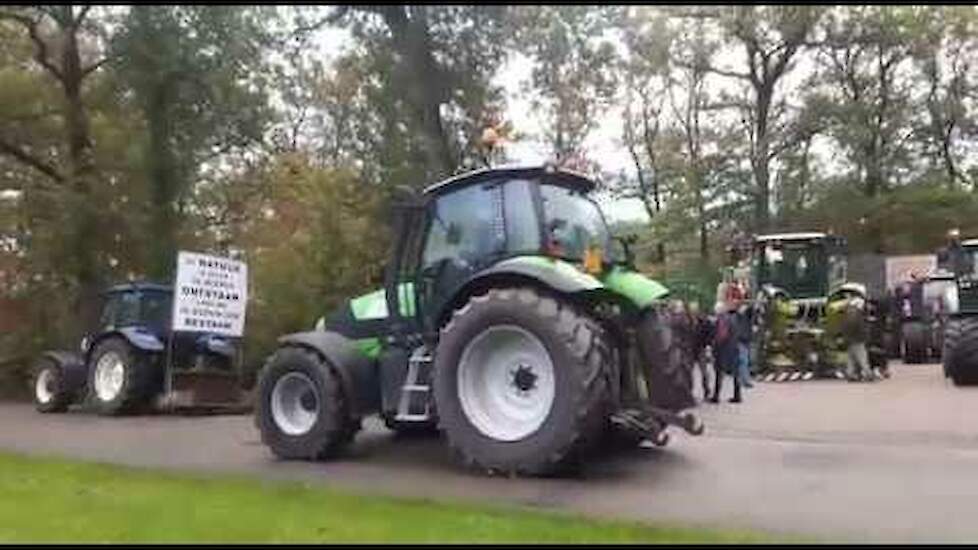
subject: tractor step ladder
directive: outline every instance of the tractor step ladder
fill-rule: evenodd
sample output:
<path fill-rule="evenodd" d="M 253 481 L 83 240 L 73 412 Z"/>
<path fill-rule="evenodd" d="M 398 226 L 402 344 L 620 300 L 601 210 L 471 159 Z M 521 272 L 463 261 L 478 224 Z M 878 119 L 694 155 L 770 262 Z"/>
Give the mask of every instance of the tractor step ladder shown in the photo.
<path fill-rule="evenodd" d="M 407 422 L 422 422 L 430 420 L 430 409 L 427 397 L 430 393 L 430 385 L 419 382 L 429 380 L 428 374 L 433 361 L 432 355 L 428 353 L 426 347 L 422 346 L 414 351 L 408 360 L 408 372 L 404 383 L 395 420 Z M 420 395 L 424 397 L 424 411 L 419 413 L 412 410 L 412 399 L 413 395 Z"/>

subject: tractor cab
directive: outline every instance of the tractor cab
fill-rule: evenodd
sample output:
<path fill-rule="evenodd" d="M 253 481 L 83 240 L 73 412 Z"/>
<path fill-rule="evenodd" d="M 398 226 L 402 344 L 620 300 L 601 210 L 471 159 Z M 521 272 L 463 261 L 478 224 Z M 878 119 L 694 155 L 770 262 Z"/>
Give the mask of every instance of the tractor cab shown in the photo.
<path fill-rule="evenodd" d="M 596 186 L 592 180 L 572 172 L 541 167 L 481 170 L 444 181 L 426 188 L 421 195 L 401 204 L 394 261 L 389 265 L 386 289 L 387 310 L 401 313 L 404 331 L 416 333 L 436 331 L 464 287 L 475 279 L 497 271 L 502 277 L 514 263 L 531 275 L 560 271 L 579 278 L 590 275 L 601 278 L 611 273 L 616 265 L 624 266 L 632 262 L 627 240 L 616 241 L 611 234 L 602 211 L 589 194 Z"/>
<path fill-rule="evenodd" d="M 842 237 L 813 232 L 760 235 L 755 238 L 752 251 L 752 265 L 754 287 L 769 294 L 781 294 L 793 301 L 824 300 L 830 292 L 845 281 L 847 276 L 846 241 Z"/>

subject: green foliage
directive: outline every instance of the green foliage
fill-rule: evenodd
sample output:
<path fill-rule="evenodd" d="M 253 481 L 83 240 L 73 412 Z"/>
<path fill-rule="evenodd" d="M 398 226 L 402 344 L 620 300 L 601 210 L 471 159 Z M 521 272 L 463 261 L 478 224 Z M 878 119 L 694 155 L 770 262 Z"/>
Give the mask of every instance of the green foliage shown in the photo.
<path fill-rule="evenodd" d="M 252 293 L 247 325 L 248 359 L 257 367 L 281 334 L 311 329 L 318 318 L 329 314 L 347 299 L 381 286 L 383 261 L 387 252 L 386 219 L 382 211 L 383 197 L 376 189 L 364 185 L 350 172 L 312 166 L 304 156 L 294 155 L 277 159 L 264 175 L 271 194 L 250 208 L 251 223 L 238 240 L 250 267 Z"/>

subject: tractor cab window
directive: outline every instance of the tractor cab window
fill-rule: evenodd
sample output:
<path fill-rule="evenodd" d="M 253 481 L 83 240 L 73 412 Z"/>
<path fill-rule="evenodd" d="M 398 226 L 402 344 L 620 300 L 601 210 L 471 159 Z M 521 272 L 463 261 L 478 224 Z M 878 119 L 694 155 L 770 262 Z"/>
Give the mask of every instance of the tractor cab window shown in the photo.
<path fill-rule="evenodd" d="M 115 326 L 128 326 L 138 324 L 140 320 L 140 295 L 135 292 L 123 292 L 117 298 L 117 306 L 115 318 Z"/>
<path fill-rule="evenodd" d="M 106 327 L 114 325 L 115 315 L 118 303 L 118 295 L 110 295 L 105 298 L 103 305 L 99 322 L 100 327 Z"/>
<path fill-rule="evenodd" d="M 506 183 L 503 187 L 503 193 L 504 215 L 506 227 L 506 253 L 537 253 L 540 248 L 540 232 L 538 220 L 534 206 L 532 191 L 529 181 L 524 180 L 513 180 Z"/>
<path fill-rule="evenodd" d="M 545 223 L 545 235 L 548 240 L 547 248 L 555 251 L 558 256 L 574 260 L 582 260 L 588 247 L 599 247 L 606 256 L 611 253 L 610 234 L 602 214 L 597 204 L 583 194 L 564 187 L 549 185 L 540 185 Z"/>
<path fill-rule="evenodd" d="M 502 220 L 501 195 L 499 186 L 488 186 L 474 185 L 440 197 L 435 202 L 429 226 L 429 230 L 422 258 L 422 268 L 429 267 L 448 259 L 462 267 L 470 269 L 503 249 L 505 238 Z"/>
<path fill-rule="evenodd" d="M 763 253 L 761 259 L 760 279 L 762 284 L 768 283 L 784 289 L 791 296 L 797 298 L 808 298 L 824 295 L 827 291 L 827 260 L 823 247 L 805 242 L 771 242 L 763 245 Z"/>
<path fill-rule="evenodd" d="M 161 329 L 168 327 L 171 311 L 172 303 L 170 294 L 163 292 L 155 291 L 153 292 L 144 292 L 142 296 L 142 310 L 141 314 L 142 322 L 151 327 Z"/>

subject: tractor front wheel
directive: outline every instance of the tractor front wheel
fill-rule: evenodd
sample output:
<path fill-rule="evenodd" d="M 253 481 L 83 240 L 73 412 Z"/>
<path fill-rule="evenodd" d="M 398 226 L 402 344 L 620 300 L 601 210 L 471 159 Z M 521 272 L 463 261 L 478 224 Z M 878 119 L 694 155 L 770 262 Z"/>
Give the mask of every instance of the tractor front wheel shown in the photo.
<path fill-rule="evenodd" d="M 456 311 L 442 331 L 435 359 L 434 392 L 440 425 L 449 445 L 466 465 L 504 474 L 548 475 L 568 467 L 595 442 L 609 415 L 608 384 L 603 370 L 608 363 L 609 349 L 602 332 L 593 321 L 559 298 L 529 288 L 502 288 L 471 298 L 467 304 Z"/>
<path fill-rule="evenodd" d="M 350 444 L 360 424 L 350 417 L 345 393 L 333 368 L 315 351 L 295 346 L 286 346 L 275 352 L 269 359 L 258 380 L 258 395 L 255 411 L 255 422 L 260 431 L 262 440 L 276 456 L 286 459 L 324 459 L 336 455 L 346 444 Z"/>

